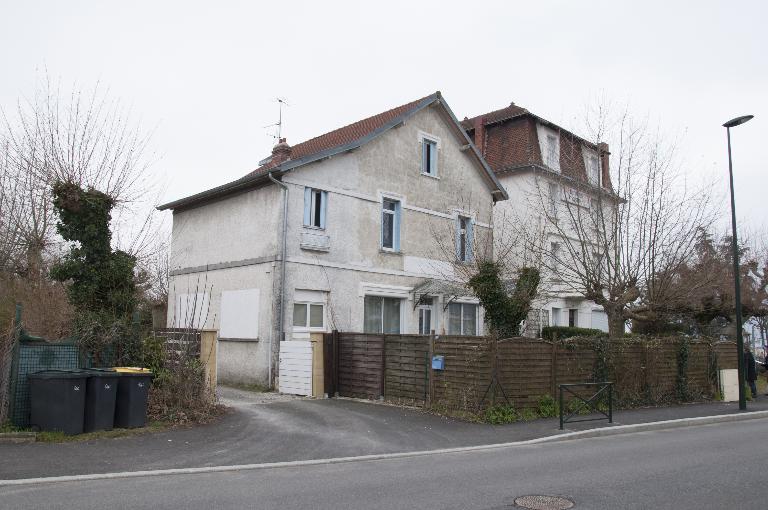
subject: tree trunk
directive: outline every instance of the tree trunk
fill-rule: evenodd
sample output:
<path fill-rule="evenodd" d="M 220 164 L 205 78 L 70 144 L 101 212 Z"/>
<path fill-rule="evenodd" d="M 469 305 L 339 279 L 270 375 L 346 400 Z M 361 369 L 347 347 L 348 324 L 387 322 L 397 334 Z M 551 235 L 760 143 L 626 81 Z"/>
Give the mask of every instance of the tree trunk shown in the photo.
<path fill-rule="evenodd" d="M 603 306 L 608 319 L 609 337 L 612 338 L 621 338 L 625 332 L 625 319 L 621 310 L 608 304 Z"/>

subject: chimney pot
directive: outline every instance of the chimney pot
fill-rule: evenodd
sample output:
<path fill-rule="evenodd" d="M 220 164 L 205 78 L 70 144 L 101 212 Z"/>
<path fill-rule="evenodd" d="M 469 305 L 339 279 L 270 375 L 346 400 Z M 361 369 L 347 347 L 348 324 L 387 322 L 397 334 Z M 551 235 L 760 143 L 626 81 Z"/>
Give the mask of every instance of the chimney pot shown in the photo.
<path fill-rule="evenodd" d="M 273 147 L 272 152 L 272 163 L 279 164 L 290 159 L 292 149 L 290 145 L 287 143 L 285 138 L 280 138 L 278 144 Z"/>

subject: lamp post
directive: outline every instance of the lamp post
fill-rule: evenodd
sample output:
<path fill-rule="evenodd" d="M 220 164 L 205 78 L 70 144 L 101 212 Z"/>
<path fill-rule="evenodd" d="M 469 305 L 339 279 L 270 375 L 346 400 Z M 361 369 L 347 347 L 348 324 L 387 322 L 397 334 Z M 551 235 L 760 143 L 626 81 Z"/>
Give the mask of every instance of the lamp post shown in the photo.
<path fill-rule="evenodd" d="M 733 119 L 722 125 L 727 128 L 728 154 L 730 185 L 731 204 L 732 222 L 732 241 L 735 295 L 736 332 L 739 388 L 739 410 L 746 410 L 745 385 L 745 364 L 743 348 L 743 341 L 742 326 L 743 322 L 741 310 L 740 282 L 739 273 L 739 255 L 738 250 L 735 205 L 732 164 L 730 132 L 730 128 L 740 125 L 752 119 L 754 115 L 745 115 Z"/>

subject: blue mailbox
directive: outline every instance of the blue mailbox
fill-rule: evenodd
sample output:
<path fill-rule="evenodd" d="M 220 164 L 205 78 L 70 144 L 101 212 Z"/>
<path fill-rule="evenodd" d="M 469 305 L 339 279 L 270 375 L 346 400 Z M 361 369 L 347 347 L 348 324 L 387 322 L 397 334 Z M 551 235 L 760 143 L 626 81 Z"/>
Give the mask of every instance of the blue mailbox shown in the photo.
<path fill-rule="evenodd" d="M 435 370 L 444 370 L 445 368 L 445 357 L 442 355 L 433 355 L 432 360 L 432 369 Z"/>

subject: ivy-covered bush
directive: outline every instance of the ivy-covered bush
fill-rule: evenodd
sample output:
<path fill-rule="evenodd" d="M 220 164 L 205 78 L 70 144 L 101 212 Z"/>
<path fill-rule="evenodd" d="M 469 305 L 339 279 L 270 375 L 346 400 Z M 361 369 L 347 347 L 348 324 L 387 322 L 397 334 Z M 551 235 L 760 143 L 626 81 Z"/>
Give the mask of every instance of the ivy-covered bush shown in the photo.
<path fill-rule="evenodd" d="M 467 283 L 478 298 L 485 311 L 485 319 L 493 333 L 501 338 L 519 335 L 520 324 L 527 316 L 530 310 L 532 301 L 535 297 L 540 281 L 540 272 L 534 268 L 522 268 L 518 273 L 514 287 L 510 292 L 503 281 L 501 267 L 497 262 L 485 260 L 478 263 L 477 273 Z"/>
<path fill-rule="evenodd" d="M 94 189 L 84 189 L 72 182 L 56 182 L 53 187 L 53 203 L 59 217 L 56 227 L 59 234 L 71 244 L 68 253 L 51 268 L 50 275 L 53 280 L 67 283 L 67 292 L 69 301 L 75 310 L 74 332 L 82 349 L 93 355 L 95 363 L 100 364 L 106 349 L 114 349 L 115 363 L 132 363 L 140 353 L 140 342 L 129 334 L 133 311 L 136 305 L 135 257 L 119 250 L 113 250 L 111 244 L 112 234 L 110 229 L 111 213 L 116 201 L 106 194 Z"/>

